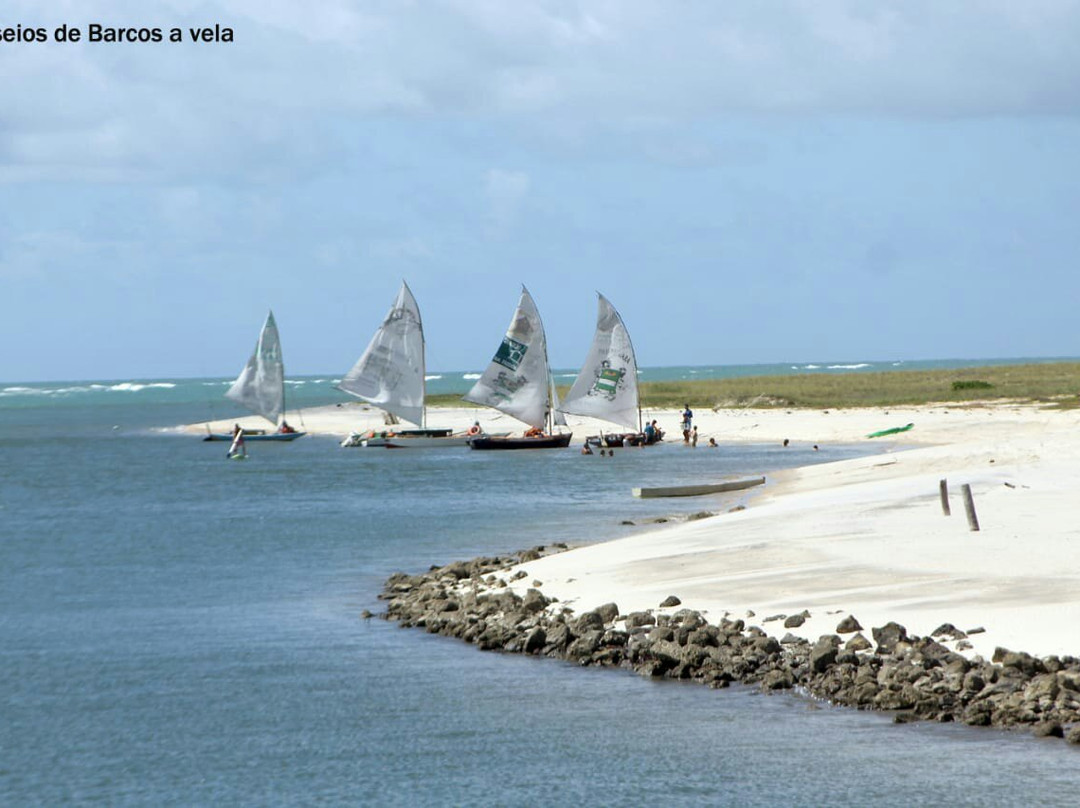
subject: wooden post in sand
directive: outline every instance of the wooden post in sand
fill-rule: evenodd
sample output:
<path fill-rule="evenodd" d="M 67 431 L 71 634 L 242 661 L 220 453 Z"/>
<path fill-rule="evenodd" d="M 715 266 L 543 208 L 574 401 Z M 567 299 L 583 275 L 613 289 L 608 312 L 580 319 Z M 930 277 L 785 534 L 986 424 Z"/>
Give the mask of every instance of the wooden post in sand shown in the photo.
<path fill-rule="evenodd" d="M 951 511 L 949 502 L 948 485 L 946 479 L 941 479 L 939 483 L 941 507 L 944 515 L 949 516 L 951 515 Z"/>
<path fill-rule="evenodd" d="M 962 486 L 962 491 L 968 524 L 971 531 L 976 532 L 980 530 L 971 490 L 969 483 Z"/>

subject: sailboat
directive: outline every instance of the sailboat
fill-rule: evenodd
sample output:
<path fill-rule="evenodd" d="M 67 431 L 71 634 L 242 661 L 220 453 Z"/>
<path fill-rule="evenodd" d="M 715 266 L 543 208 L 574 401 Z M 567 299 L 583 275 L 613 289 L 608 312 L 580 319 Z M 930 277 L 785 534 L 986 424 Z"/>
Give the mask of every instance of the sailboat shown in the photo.
<path fill-rule="evenodd" d="M 585 361 L 561 408 L 563 412 L 602 419 L 632 430 L 628 433 L 616 433 L 586 438 L 587 442 L 612 446 L 622 445 L 624 440 L 635 445 L 642 443 L 641 416 L 636 357 L 628 331 L 619 313 L 603 295 L 598 293 L 598 313 L 596 331 Z"/>
<path fill-rule="evenodd" d="M 353 433 L 341 443 L 342 447 L 360 447 L 420 448 L 438 446 L 466 446 L 469 436 L 468 432 L 454 433 L 450 428 L 430 428 L 426 423 L 425 344 L 422 323 L 417 303 L 407 284 L 403 281 L 397 296 L 382 324 L 357 362 L 336 387 L 341 390 L 379 407 L 397 418 L 416 424 L 417 428 L 392 427 L 386 430 Z"/>
<path fill-rule="evenodd" d="M 471 402 L 494 408 L 530 425 L 531 429 L 521 438 L 490 436 L 471 437 L 468 444 L 474 449 L 562 448 L 569 445 L 573 433 L 554 433 L 554 425 L 565 425 L 565 420 L 558 411 L 559 405 L 549 365 L 543 325 L 533 299 L 523 285 L 520 300 L 502 342 L 490 364 L 464 399 Z"/>
<path fill-rule="evenodd" d="M 242 430 L 246 441 L 292 441 L 307 433 L 291 429 L 282 417 L 285 411 L 284 372 L 280 339 L 272 311 L 270 311 L 261 331 L 253 353 L 242 371 L 225 395 L 229 399 L 260 415 L 273 424 L 277 431 L 269 432 L 262 430 Z M 209 441 L 234 441 L 234 434 L 210 433 L 203 439 Z"/>

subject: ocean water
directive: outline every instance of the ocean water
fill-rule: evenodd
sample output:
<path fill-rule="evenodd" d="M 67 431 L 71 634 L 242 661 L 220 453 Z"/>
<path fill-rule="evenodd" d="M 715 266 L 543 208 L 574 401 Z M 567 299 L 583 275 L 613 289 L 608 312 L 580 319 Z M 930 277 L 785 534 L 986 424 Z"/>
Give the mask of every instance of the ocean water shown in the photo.
<path fill-rule="evenodd" d="M 225 447 L 160 429 L 232 411 L 220 401 L 223 380 L 128 381 L 70 384 L 0 384 L 0 805 L 625 805 L 1018 804 L 1073 805 L 1080 788 L 1080 751 L 1059 741 L 945 725 L 893 725 L 888 716 L 836 709 L 791 694 L 766 696 L 746 687 L 722 691 L 501 654 L 359 616 L 382 607 L 376 596 L 389 573 L 559 541 L 580 542 L 614 538 L 657 518 L 731 507 L 738 499 L 682 502 L 632 499 L 630 487 L 773 469 L 851 456 L 867 447 L 686 449 L 676 444 L 585 459 L 574 450 L 524 453 L 342 450 L 332 440 L 307 437 L 288 445 L 251 444 L 246 463 L 226 462 Z M 308 405 L 335 398 L 328 384 L 309 378 L 294 396 Z"/>

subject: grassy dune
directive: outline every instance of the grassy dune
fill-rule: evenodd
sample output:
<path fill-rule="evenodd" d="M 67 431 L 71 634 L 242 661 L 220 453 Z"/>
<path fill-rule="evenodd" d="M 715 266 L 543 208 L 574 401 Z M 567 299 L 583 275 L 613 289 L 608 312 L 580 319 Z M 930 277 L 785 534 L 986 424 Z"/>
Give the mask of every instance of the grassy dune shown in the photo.
<path fill-rule="evenodd" d="M 1050 363 L 946 370 L 835 374 L 809 374 L 669 382 L 648 382 L 641 385 L 642 406 L 649 408 L 681 408 L 687 401 L 694 407 L 746 407 L 825 408 L 889 406 L 937 402 L 958 403 L 1007 399 L 1047 403 L 1059 407 L 1080 407 L 1080 363 Z M 435 396 L 428 403 L 445 406 L 460 406 L 464 403 L 456 396 Z M 560 396 L 569 388 L 559 387 Z"/>

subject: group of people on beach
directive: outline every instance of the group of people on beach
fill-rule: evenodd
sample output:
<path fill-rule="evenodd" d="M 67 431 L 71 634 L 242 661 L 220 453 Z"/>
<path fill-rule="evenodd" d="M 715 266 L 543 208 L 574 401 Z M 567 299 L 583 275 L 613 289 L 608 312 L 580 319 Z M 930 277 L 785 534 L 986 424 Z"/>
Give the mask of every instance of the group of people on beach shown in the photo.
<path fill-rule="evenodd" d="M 635 446 L 650 445 L 657 442 L 663 438 L 663 432 L 659 426 L 655 419 L 645 423 L 640 436 L 623 435 L 621 446 Z M 693 423 L 693 411 L 687 402 L 681 415 L 680 428 L 682 432 L 685 445 L 696 447 L 698 440 L 698 428 Z M 581 450 L 581 454 L 586 455 L 595 454 L 587 439 Z M 614 449 L 600 448 L 600 455 L 614 455 Z M 714 437 L 710 437 L 707 445 L 711 448 L 719 448 Z M 605 443 L 601 438 L 601 444 Z M 611 446 L 610 441 L 606 445 Z"/>

